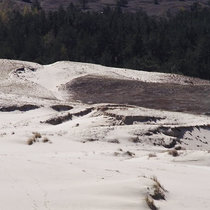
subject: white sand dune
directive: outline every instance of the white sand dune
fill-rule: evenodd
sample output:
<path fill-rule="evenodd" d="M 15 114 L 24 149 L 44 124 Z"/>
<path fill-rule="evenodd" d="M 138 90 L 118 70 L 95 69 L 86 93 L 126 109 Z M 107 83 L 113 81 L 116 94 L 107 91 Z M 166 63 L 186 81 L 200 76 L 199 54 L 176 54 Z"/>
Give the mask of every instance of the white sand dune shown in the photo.
<path fill-rule="evenodd" d="M 130 210 L 149 209 L 145 199 L 151 192 L 155 183 L 151 178 L 155 176 L 167 191 L 165 200 L 153 200 L 156 206 L 164 210 L 209 210 L 210 206 L 209 194 L 210 190 L 209 176 L 210 172 L 210 116 L 148 109 L 142 107 L 108 104 L 95 104 L 89 105 L 74 101 L 67 101 L 68 94 L 62 89 L 62 85 L 78 77 L 88 75 L 98 75 L 108 77 L 159 83 L 172 83 L 187 85 L 192 81 L 194 85 L 201 84 L 210 85 L 207 81 L 169 74 L 145 72 L 104 67 L 99 65 L 70 62 L 59 62 L 46 66 L 22 61 L 0 60 L 0 163 L 0 209 L 5 210 L 70 210 Z M 176 145 L 186 149 L 178 150 L 179 156 L 175 157 L 168 154 L 168 150 L 173 150 L 165 147 L 175 140 Z M 34 136 L 33 131 L 42 134 L 32 145 L 28 145 L 28 139 Z M 69 106 L 73 109 L 57 111 L 51 107 L 55 105 Z M 133 119 L 132 116 L 140 116 L 142 119 L 126 124 L 126 117 Z M 23 105 L 36 105 L 37 107 L 29 110 Z M 54 118 L 53 124 L 48 122 Z M 49 141 L 43 142 L 46 137 Z"/>

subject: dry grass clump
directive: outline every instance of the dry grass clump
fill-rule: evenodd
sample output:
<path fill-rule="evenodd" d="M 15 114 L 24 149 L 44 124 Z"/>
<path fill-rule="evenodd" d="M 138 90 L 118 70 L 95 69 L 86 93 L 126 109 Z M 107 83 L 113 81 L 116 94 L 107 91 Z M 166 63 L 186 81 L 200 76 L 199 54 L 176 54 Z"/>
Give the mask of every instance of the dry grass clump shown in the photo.
<path fill-rule="evenodd" d="M 32 145 L 35 141 L 36 143 L 36 138 L 34 136 L 32 137 L 27 140 L 27 144 L 30 145 Z"/>
<path fill-rule="evenodd" d="M 150 158 L 156 157 L 158 156 L 154 153 L 149 153 L 148 156 Z"/>
<path fill-rule="evenodd" d="M 145 199 L 146 203 L 151 210 L 157 210 L 159 209 L 155 206 L 154 201 L 151 197 L 147 195 Z"/>
<path fill-rule="evenodd" d="M 46 137 L 41 141 L 44 143 L 50 142 L 48 138 Z"/>
<path fill-rule="evenodd" d="M 152 187 L 152 193 L 151 191 L 149 195 L 155 200 L 165 200 L 165 194 L 167 191 L 160 183 L 157 178 L 157 177 L 154 176 L 150 179 L 154 181 L 154 183 Z"/>
<path fill-rule="evenodd" d="M 33 132 L 33 136 L 28 139 L 27 141 L 27 145 L 31 145 L 35 143 L 36 142 L 42 141 L 38 139 L 42 138 L 42 135 L 41 134 L 37 132 Z M 42 140 L 43 143 L 47 143 L 47 142 L 51 143 L 49 139 L 46 137 L 45 136 Z"/>
<path fill-rule="evenodd" d="M 118 139 L 112 139 L 114 140 L 110 140 L 107 142 L 111 143 L 120 144 L 120 143 Z"/>
<path fill-rule="evenodd" d="M 140 143 L 142 141 L 138 138 L 140 137 L 133 137 L 135 138 L 131 138 L 130 141 L 134 143 Z"/>
<path fill-rule="evenodd" d="M 155 186 L 156 185 L 160 188 L 165 192 L 167 192 L 167 190 L 161 185 L 156 176 L 154 176 L 150 179 L 153 180 L 155 182 Z"/>
<path fill-rule="evenodd" d="M 153 185 L 153 191 L 154 189 L 153 193 L 150 194 L 151 197 L 155 200 L 165 200 L 165 194 L 162 188 L 158 187 L 160 186 L 156 184 Z"/>
<path fill-rule="evenodd" d="M 40 133 L 37 132 L 33 132 L 34 137 L 37 139 L 37 138 L 41 138 L 42 137 Z"/>
<path fill-rule="evenodd" d="M 157 178 L 157 177 L 154 176 L 150 178 L 154 183 L 152 187 L 153 188 L 148 188 L 149 191 L 145 198 L 146 203 L 148 207 L 152 210 L 156 210 L 159 208 L 155 205 L 154 200 L 166 200 L 165 195 L 165 194 L 167 191 L 160 183 Z"/>
<path fill-rule="evenodd" d="M 128 151 L 124 153 L 126 154 L 124 155 L 127 155 L 131 157 L 134 157 L 135 155 L 136 154 L 130 151 Z"/>
<path fill-rule="evenodd" d="M 182 147 L 181 146 L 177 146 L 176 145 L 175 150 L 182 150 Z"/>
<path fill-rule="evenodd" d="M 169 149 L 168 154 L 173 156 L 174 157 L 180 156 L 179 155 L 179 154 L 177 150 L 175 149 L 171 150 L 170 151 Z"/>
<path fill-rule="evenodd" d="M 119 156 L 121 154 L 118 152 L 114 152 L 114 156 Z"/>
<path fill-rule="evenodd" d="M 86 142 L 90 142 L 99 141 L 99 139 L 90 138 L 86 140 Z"/>

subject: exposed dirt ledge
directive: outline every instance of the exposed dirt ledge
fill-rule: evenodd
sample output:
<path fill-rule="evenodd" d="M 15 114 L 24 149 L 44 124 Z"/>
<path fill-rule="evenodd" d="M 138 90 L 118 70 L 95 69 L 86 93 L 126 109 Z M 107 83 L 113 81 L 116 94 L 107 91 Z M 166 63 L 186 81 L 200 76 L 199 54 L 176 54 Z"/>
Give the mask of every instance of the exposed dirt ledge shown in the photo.
<path fill-rule="evenodd" d="M 196 127 L 199 131 L 201 129 L 210 130 L 210 125 L 202 125 L 200 126 L 181 126 L 172 128 L 167 126 L 167 127 L 162 126 L 152 132 L 155 133 L 161 133 L 167 136 L 172 137 L 172 141 L 167 144 L 162 145 L 167 148 L 173 148 L 177 143 L 181 143 L 185 141 L 184 140 L 183 138 L 186 132 L 192 132 Z"/>
<path fill-rule="evenodd" d="M 57 125 L 69 120 L 72 120 L 72 114 L 68 113 L 67 115 L 55 117 L 47 120 L 43 122 L 40 123 L 45 123 L 53 125 Z"/>
<path fill-rule="evenodd" d="M 156 121 L 161 120 L 165 119 L 165 118 L 150 116 L 145 116 L 135 115 L 137 116 L 129 115 L 127 116 L 115 114 L 114 113 L 104 112 L 104 114 L 110 117 L 112 117 L 116 119 L 116 120 L 120 120 L 123 124 L 128 125 L 133 125 L 135 121 L 136 122 L 144 122 L 142 123 L 149 122 L 147 123 L 152 122 L 158 122 Z"/>
<path fill-rule="evenodd" d="M 68 105 L 55 105 L 51 106 L 52 109 L 59 112 L 64 111 L 68 111 L 72 109 L 73 109 L 73 107 Z"/>
<path fill-rule="evenodd" d="M 77 117 L 81 117 L 86 115 L 90 113 L 94 110 L 94 107 L 89 107 L 91 108 L 88 108 L 84 110 L 74 113 L 69 113 L 65 115 L 58 116 L 47 120 L 45 121 L 41 121 L 41 123 L 45 123 L 53 125 L 63 124 L 62 123 L 67 121 L 72 120 L 73 116 Z"/>
<path fill-rule="evenodd" d="M 92 112 L 95 108 L 93 107 L 89 108 L 88 108 L 79 112 L 71 114 L 74 115 L 72 116 L 80 117 L 88 114 Z"/>
<path fill-rule="evenodd" d="M 30 104 L 24 104 L 26 105 L 17 106 L 19 105 L 5 106 L 0 107 L 0 111 L 2 112 L 6 112 L 19 111 L 28 111 L 40 108 L 39 106 Z"/>

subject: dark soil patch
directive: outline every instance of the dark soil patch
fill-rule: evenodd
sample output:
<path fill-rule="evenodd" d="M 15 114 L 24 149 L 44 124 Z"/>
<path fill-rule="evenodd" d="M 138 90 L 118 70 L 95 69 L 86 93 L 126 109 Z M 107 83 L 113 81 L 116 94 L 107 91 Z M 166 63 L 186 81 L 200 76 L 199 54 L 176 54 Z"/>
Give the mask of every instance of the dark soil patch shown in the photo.
<path fill-rule="evenodd" d="M 67 121 L 72 120 L 73 115 L 74 116 L 77 117 L 81 117 L 86 115 L 93 111 L 95 109 L 92 107 L 90 108 L 88 108 L 84 110 L 74 113 L 70 114 L 72 113 L 69 113 L 65 115 L 57 116 L 53 118 L 51 118 L 45 121 L 41 121 L 41 123 L 45 123 L 53 125 L 57 125 L 62 124 L 62 123 Z M 77 126 L 79 126 L 78 124 Z"/>
<path fill-rule="evenodd" d="M 181 143 L 181 139 L 183 142 L 184 140 L 182 140 L 184 136 L 186 132 L 192 132 L 195 128 L 200 129 L 210 130 L 210 125 L 203 125 L 201 126 L 181 126 L 172 128 L 168 127 L 163 127 L 163 126 L 158 128 L 158 129 L 152 132 L 157 133 L 161 133 L 167 136 L 173 137 L 172 141 L 168 144 L 164 144 L 162 145 L 166 148 L 171 148 L 175 147 L 177 143 Z M 207 144 L 209 143 L 207 142 L 203 142 L 200 140 L 202 143 Z M 177 150 L 179 150 L 178 148 Z"/>
<path fill-rule="evenodd" d="M 81 117 L 90 113 L 95 109 L 92 107 L 90 108 L 88 108 L 79 112 L 72 114 L 77 117 Z"/>
<path fill-rule="evenodd" d="M 54 110 L 59 112 L 64 111 L 68 111 L 72 109 L 73 109 L 73 107 L 68 105 L 55 105 L 51 106 L 52 110 L 53 108 Z"/>
<path fill-rule="evenodd" d="M 72 120 L 72 114 L 68 113 L 67 115 L 55 117 L 47 120 L 43 122 L 40 123 L 45 123 L 53 125 L 58 125 L 62 123 L 67 121 Z"/>
<path fill-rule="evenodd" d="M 123 124 L 128 125 L 133 125 L 135 121 L 136 122 L 145 122 L 143 123 L 148 122 L 146 123 L 151 122 L 157 122 L 159 120 L 165 119 L 160 117 L 146 116 L 138 116 L 140 115 L 134 116 L 136 115 L 129 116 L 129 115 L 127 116 L 115 114 L 114 113 L 104 112 L 104 114 L 110 117 L 112 117 L 116 119 L 117 120 L 123 121 L 122 122 Z"/>
<path fill-rule="evenodd" d="M 14 105 L 12 106 L 8 106 L 0 107 L 0 111 L 3 112 L 19 111 L 28 111 L 40 108 L 40 107 L 36 105 L 26 104 L 27 105 L 18 106 Z"/>
<path fill-rule="evenodd" d="M 107 78 L 96 76 L 88 75 L 90 76 L 85 76 L 74 79 L 72 82 L 66 84 L 65 88 L 73 95 L 73 99 L 81 101 L 88 104 L 103 103 L 127 104 L 132 105 L 154 109 L 158 109 L 172 111 L 187 112 L 199 114 L 210 113 L 210 85 L 182 85 L 166 83 L 151 83 L 132 80 L 125 80 L 119 79 Z"/>

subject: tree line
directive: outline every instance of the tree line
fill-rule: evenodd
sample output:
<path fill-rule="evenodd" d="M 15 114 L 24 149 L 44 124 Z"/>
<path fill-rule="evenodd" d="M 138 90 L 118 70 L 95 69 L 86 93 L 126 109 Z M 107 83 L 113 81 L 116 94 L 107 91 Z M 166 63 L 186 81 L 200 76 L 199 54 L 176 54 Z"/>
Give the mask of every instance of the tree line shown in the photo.
<path fill-rule="evenodd" d="M 150 71 L 155 71 L 176 73 L 208 79 L 210 79 L 210 9 L 206 8 L 201 8 L 198 4 L 194 4 L 190 10 L 183 10 L 173 16 L 169 14 L 164 18 L 157 18 L 151 17 L 142 11 L 135 13 L 122 13 L 120 6 L 113 9 L 108 8 L 104 8 L 103 12 L 85 12 L 72 4 L 66 9 L 60 7 L 58 11 L 51 11 L 47 13 L 38 5 L 30 9 L 26 7 L 23 11 L 9 10 L 6 12 L 0 10 L 0 58 L 6 58 L 24 60 L 46 64 L 61 60 L 66 60 L 95 63 L 108 66 L 128 68 Z"/>

